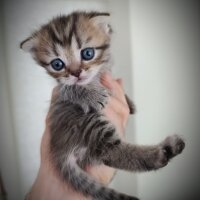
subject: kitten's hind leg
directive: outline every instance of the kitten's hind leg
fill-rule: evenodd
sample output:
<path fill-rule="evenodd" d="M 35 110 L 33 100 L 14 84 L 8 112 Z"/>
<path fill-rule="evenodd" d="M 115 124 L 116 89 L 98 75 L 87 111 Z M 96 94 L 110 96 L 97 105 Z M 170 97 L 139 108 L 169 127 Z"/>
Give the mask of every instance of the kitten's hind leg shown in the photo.
<path fill-rule="evenodd" d="M 95 200 L 139 200 L 138 198 L 132 197 L 128 195 L 120 193 L 112 189 L 108 188 L 102 184 L 98 182 L 92 177 L 80 168 L 77 164 L 75 160 L 73 154 L 70 159 L 70 156 L 66 161 L 59 164 L 59 165 L 62 164 L 61 170 L 61 174 L 64 179 L 77 191 L 82 193 L 86 197 L 90 196 Z"/>

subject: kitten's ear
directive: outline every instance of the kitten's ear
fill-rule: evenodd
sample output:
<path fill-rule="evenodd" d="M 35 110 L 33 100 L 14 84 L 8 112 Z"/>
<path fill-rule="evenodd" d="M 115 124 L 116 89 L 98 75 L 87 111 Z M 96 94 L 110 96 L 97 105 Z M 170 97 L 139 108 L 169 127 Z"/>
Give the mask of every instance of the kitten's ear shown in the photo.
<path fill-rule="evenodd" d="M 20 43 L 20 48 L 27 52 L 32 52 L 33 50 L 36 45 L 37 40 L 36 37 L 30 36 L 32 37 L 30 37 L 26 39 Z"/>
<path fill-rule="evenodd" d="M 104 30 L 106 34 L 110 34 L 112 33 L 112 29 L 110 23 L 110 14 L 108 13 L 92 13 L 94 14 L 90 17 L 92 22 L 97 25 L 102 29 Z"/>

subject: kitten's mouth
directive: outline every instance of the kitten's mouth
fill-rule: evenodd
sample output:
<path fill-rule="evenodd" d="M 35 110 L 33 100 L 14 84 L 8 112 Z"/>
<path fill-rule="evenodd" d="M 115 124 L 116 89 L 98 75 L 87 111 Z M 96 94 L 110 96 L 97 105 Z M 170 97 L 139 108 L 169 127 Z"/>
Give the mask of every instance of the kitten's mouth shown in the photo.
<path fill-rule="evenodd" d="M 90 81 L 91 80 L 87 77 L 77 77 L 77 78 L 74 84 L 80 85 L 84 85 L 89 83 Z"/>
<path fill-rule="evenodd" d="M 85 81 L 86 80 L 88 79 L 85 77 L 77 77 L 76 83 Z"/>
<path fill-rule="evenodd" d="M 73 73 L 75 74 L 70 74 L 70 76 L 66 79 L 65 80 L 65 84 L 70 85 L 86 85 L 93 81 L 93 79 L 96 75 L 98 73 L 95 73 L 95 70 L 92 74 L 91 72 L 89 73 L 90 72 L 86 73 L 83 69 L 82 73 L 78 74 L 77 72 L 77 74 Z"/>

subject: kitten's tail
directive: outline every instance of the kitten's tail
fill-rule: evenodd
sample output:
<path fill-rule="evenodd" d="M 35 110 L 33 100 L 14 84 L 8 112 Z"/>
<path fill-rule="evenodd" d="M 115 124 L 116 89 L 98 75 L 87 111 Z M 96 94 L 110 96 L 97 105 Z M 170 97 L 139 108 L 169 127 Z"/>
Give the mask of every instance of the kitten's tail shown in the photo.
<path fill-rule="evenodd" d="M 62 175 L 67 182 L 70 183 L 75 190 L 81 192 L 86 196 L 90 196 L 95 200 L 138 200 L 138 198 L 129 196 L 125 194 L 119 193 L 112 189 L 108 188 L 102 184 L 101 184 L 96 181 L 89 175 L 84 171 L 75 163 L 68 163 L 62 171 Z"/>

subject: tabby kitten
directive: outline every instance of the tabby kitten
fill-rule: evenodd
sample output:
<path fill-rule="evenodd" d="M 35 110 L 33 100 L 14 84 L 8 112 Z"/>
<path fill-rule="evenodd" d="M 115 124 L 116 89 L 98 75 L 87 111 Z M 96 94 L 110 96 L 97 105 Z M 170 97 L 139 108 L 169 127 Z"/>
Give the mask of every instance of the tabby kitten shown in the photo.
<path fill-rule="evenodd" d="M 167 137 L 164 141 L 158 144 L 150 146 L 143 146 L 130 144 L 125 142 L 120 139 L 115 128 L 103 115 L 101 110 L 106 104 L 107 98 L 110 93 L 100 82 L 100 77 L 102 72 L 110 71 L 111 67 L 110 43 L 112 30 L 109 22 L 109 14 L 96 12 L 74 12 L 67 16 L 60 16 L 55 18 L 48 23 L 44 25 L 27 39 L 21 43 L 21 48 L 30 52 L 37 63 L 46 69 L 48 73 L 58 81 L 59 94 L 50 107 L 50 123 L 51 137 L 50 146 L 52 162 L 63 180 L 72 185 L 74 189 L 96 200 L 135 200 L 138 198 L 125 195 L 113 190 L 98 182 L 83 170 L 88 165 L 97 165 L 104 164 L 114 168 L 131 171 L 146 171 L 155 170 L 165 166 L 171 158 L 181 153 L 185 145 L 182 139 L 176 135 Z M 130 99 L 127 99 L 132 114 L 133 110 Z"/>

